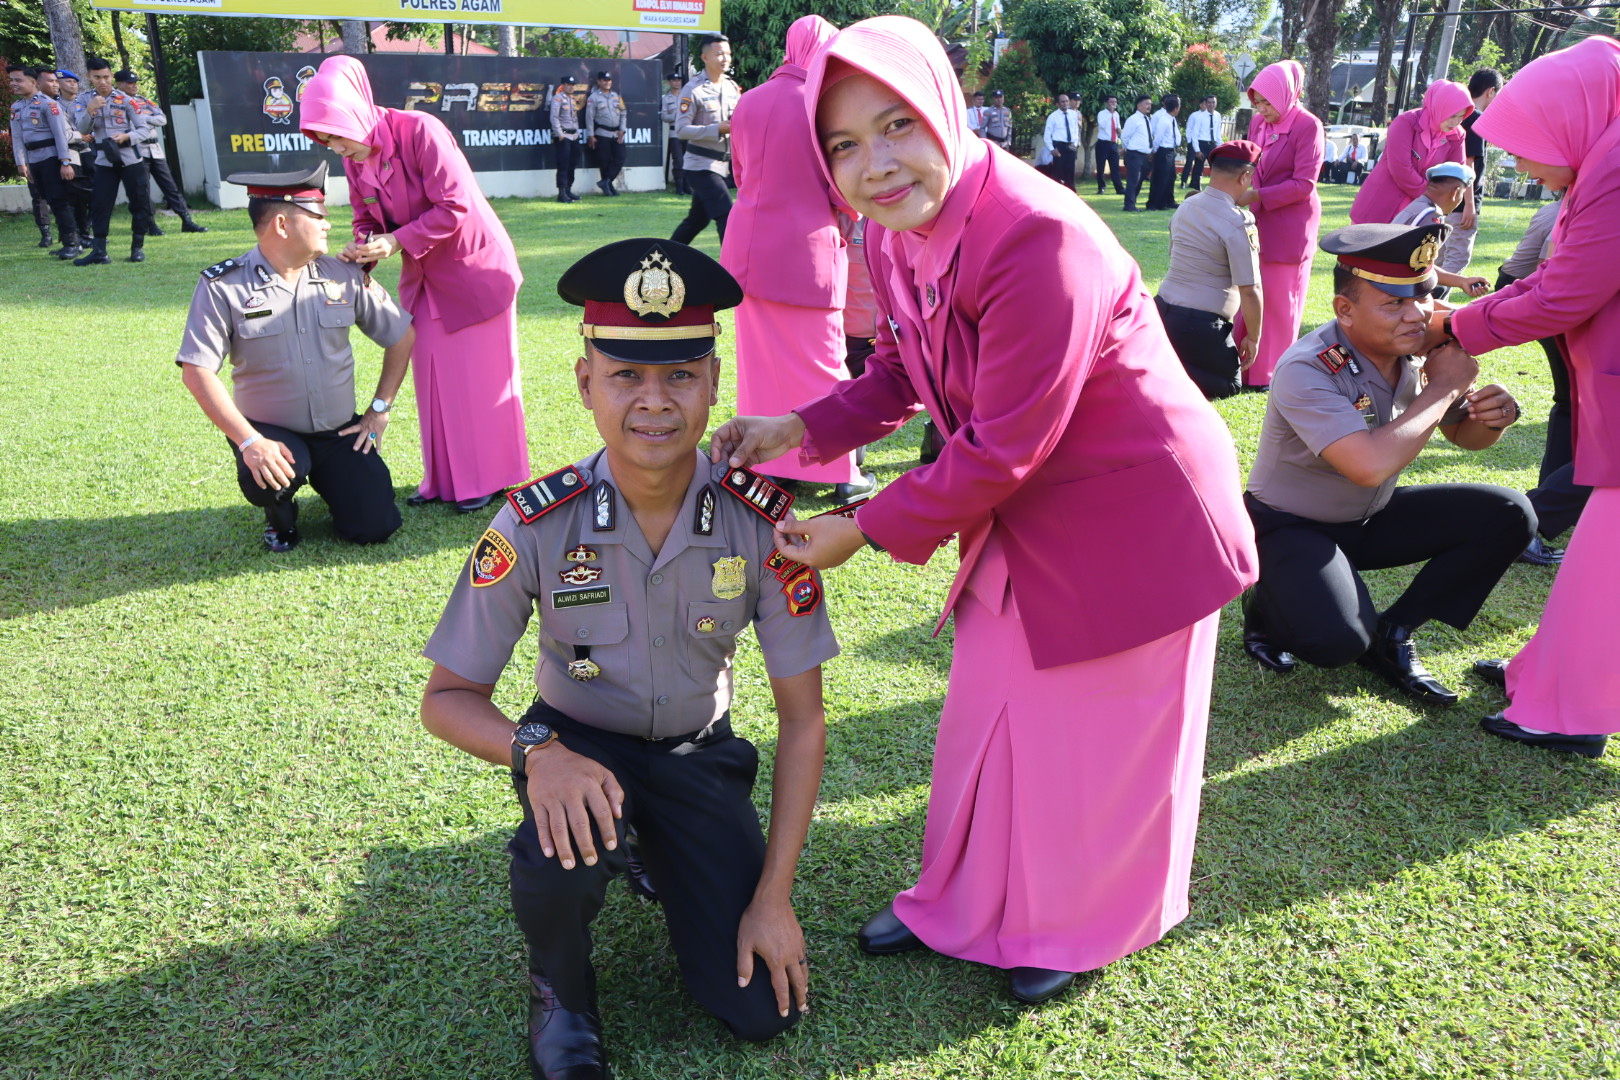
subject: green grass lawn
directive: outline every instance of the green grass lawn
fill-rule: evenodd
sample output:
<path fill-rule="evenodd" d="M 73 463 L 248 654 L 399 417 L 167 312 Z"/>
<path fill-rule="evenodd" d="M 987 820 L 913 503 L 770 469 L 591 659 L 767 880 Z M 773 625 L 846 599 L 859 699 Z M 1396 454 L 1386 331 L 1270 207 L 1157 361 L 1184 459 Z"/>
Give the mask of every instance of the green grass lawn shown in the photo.
<path fill-rule="evenodd" d="M 523 944 L 507 910 L 504 841 L 518 817 L 504 774 L 428 737 L 415 717 L 429 663 L 418 655 L 484 518 L 416 509 L 388 545 L 357 549 L 334 541 L 324 507 L 306 491 L 303 546 L 283 557 L 261 550 L 258 512 L 240 500 L 227 448 L 184 390 L 171 360 L 198 270 L 252 246 L 245 212 L 206 212 L 209 234 L 152 239 L 148 264 L 77 268 L 40 256 L 29 220 L 0 221 L 0 649 L 6 679 L 0 739 L 0 1078 L 517 1078 L 523 1071 Z M 935 719 L 945 690 L 951 640 L 927 636 L 955 565 L 948 551 L 921 569 L 865 552 L 828 577 L 830 608 L 845 652 L 827 670 L 831 752 L 796 896 L 813 959 L 812 1014 L 795 1032 L 762 1047 L 733 1044 L 681 990 L 659 911 L 615 887 L 595 929 L 606 1037 L 620 1078 L 689 1077 L 1620 1077 L 1618 755 L 1592 763 L 1487 739 L 1474 725 L 1504 702 L 1466 673 L 1474 657 L 1508 655 L 1533 632 L 1555 570 L 1514 566 L 1468 634 L 1432 626 L 1420 639 L 1431 668 L 1465 695 L 1457 709 L 1430 712 L 1398 700 L 1361 668 L 1271 677 L 1242 658 L 1234 604 L 1221 634 L 1191 918 L 1158 945 L 1117 963 L 1042 1009 L 1015 1007 L 997 971 L 927 954 L 873 960 L 857 954 L 853 930 L 916 873 Z M 578 316 L 553 291 L 559 272 L 596 244 L 633 235 L 667 236 L 685 208 L 675 196 L 633 195 L 606 203 L 498 202 L 528 275 L 518 308 L 533 468 L 549 472 L 593 449 L 593 429 L 570 389 Z M 1483 371 L 1518 394 L 1527 415 L 1491 452 L 1469 455 L 1437 440 L 1409 472 L 1411 479 L 1533 483 L 1551 387 L 1544 360 L 1534 345 L 1486 356 Z M 774 741 L 768 683 L 750 638 L 741 653 L 736 722 L 764 751 L 761 811 Z M 1089 197 L 1156 281 L 1166 267 L 1165 215 L 1122 216 L 1117 196 Z M 421 478 L 415 414 L 408 381 L 385 446 L 402 499 Z M 1474 268 L 1489 277 L 1521 233 L 1532 207 L 1489 203 Z M 1246 394 L 1220 404 L 1248 466 L 1266 399 Z M 524 644 L 496 694 L 514 716 L 529 699 L 534 644 Z M 916 460 L 916 424 L 877 446 L 871 460 L 887 480 Z M 1328 318 L 1329 272 L 1319 255 L 1306 323 Z M 1345 223 L 1352 187 L 1326 188 L 1327 227 Z M 1411 572 L 1371 574 L 1378 599 L 1393 599 Z M 1097 521 L 1124 545 L 1153 522 Z M 369 393 L 381 353 L 365 344 L 359 385 Z M 121 257 L 129 219 L 120 213 L 110 251 Z M 729 377 L 716 425 L 735 400 Z"/>

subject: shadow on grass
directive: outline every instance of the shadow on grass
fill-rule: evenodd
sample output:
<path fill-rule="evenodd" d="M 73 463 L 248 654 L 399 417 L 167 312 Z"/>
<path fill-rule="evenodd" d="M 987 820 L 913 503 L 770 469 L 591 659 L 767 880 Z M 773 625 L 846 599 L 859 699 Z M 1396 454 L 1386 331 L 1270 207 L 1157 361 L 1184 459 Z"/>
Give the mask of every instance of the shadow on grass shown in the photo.
<path fill-rule="evenodd" d="M 396 500 L 405 516 L 403 526 L 385 543 L 359 546 L 336 539 L 324 502 L 307 487 L 298 496 L 303 543 L 291 553 L 273 555 L 262 546 L 263 512 L 244 502 L 226 506 L 110 517 L 24 520 L 0 525 L 0 618 L 83 606 L 133 592 L 253 574 L 279 573 L 319 566 L 370 565 L 395 562 L 451 547 L 470 547 L 494 511 L 461 517 L 441 507 L 405 509 L 404 499 L 415 487 L 396 487 Z"/>

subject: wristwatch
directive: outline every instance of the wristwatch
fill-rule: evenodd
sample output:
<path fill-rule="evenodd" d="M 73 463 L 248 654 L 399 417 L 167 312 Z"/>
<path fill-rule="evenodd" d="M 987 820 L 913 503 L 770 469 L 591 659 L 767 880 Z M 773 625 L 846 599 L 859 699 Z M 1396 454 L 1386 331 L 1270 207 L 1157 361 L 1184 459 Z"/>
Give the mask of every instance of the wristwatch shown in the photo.
<path fill-rule="evenodd" d="M 531 751 L 547 746 L 558 739 L 558 733 L 548 725 L 536 722 L 521 724 L 515 730 L 511 740 L 512 754 L 512 768 L 514 772 L 526 772 L 525 764 L 527 755 Z"/>
<path fill-rule="evenodd" d="M 378 413 L 387 413 L 391 407 L 389 402 L 380 398 L 374 398 L 370 407 L 371 411 Z"/>

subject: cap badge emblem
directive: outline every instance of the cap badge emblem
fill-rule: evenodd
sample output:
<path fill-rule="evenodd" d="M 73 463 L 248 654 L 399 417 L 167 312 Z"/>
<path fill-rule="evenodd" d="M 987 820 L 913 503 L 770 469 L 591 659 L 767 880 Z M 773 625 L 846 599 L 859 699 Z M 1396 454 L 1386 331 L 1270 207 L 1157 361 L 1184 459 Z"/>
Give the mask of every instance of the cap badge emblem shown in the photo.
<path fill-rule="evenodd" d="M 624 299 L 627 306 L 637 315 L 655 314 L 669 317 L 679 312 L 684 304 L 686 289 L 684 281 L 675 271 L 671 263 L 661 251 L 655 248 L 641 261 L 640 268 L 627 277 L 624 286 Z"/>
<path fill-rule="evenodd" d="M 1411 255 L 1409 262 L 1411 268 L 1415 270 L 1426 270 L 1434 263 L 1440 251 L 1440 241 L 1434 235 L 1428 235 L 1418 246 Z"/>

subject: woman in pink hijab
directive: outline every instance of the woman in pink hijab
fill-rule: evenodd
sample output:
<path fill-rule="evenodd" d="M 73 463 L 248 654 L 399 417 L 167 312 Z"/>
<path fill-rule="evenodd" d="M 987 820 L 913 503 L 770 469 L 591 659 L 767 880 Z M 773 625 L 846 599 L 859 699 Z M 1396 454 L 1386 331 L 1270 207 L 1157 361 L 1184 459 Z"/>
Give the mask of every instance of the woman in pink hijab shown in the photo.
<path fill-rule="evenodd" d="M 937 460 L 901 475 L 850 517 L 781 522 L 777 541 L 788 556 L 820 568 L 838 565 L 869 544 L 898 561 L 923 564 L 955 536 L 961 562 L 945 609 L 956 616 L 955 656 L 938 732 L 920 876 L 860 930 L 867 953 L 893 953 L 924 945 L 951 956 L 1009 969 L 1012 994 L 1027 1003 L 1047 999 L 1087 971 L 1151 944 L 1186 915 L 1218 611 L 1257 576 L 1252 534 L 1241 504 L 1234 446 L 1223 422 L 1181 370 L 1135 263 L 1087 205 L 967 128 L 960 89 L 943 49 L 928 29 L 908 18 L 876 17 L 841 31 L 810 66 L 806 88 L 829 181 L 849 208 L 867 216 L 866 255 L 882 320 L 864 374 L 784 417 L 740 417 L 715 432 L 712 453 L 740 465 L 798 448 L 807 461 L 831 459 L 892 432 L 924 405 L 947 438 Z M 1129 544 L 1116 541 L 1121 523 L 1140 523 Z"/>
<path fill-rule="evenodd" d="M 731 119 L 732 169 L 739 188 L 722 246 L 721 263 L 743 286 L 745 297 L 735 314 L 739 414 L 778 414 L 823 395 L 850 376 L 845 365 L 841 310 L 845 300 L 846 252 L 804 103 L 805 67 L 837 28 L 818 15 L 797 19 L 788 29 L 784 62 L 765 83 L 743 94 Z M 824 463 L 801 463 L 797 454 L 760 464 L 759 470 L 778 478 L 835 486 L 834 501 L 846 502 L 875 490 L 875 480 L 860 475 L 853 452 Z"/>
<path fill-rule="evenodd" d="M 1254 78 L 1248 93 L 1256 112 L 1248 138 L 1261 147 L 1262 155 L 1249 189 L 1239 201 L 1255 215 L 1259 244 L 1261 290 L 1265 302 L 1257 357 L 1244 374 L 1245 386 L 1268 387 L 1276 364 L 1298 337 L 1322 209 L 1315 185 L 1321 171 L 1324 140 L 1321 122 L 1301 104 L 1305 73 L 1298 61 L 1287 60 L 1268 65 Z M 1247 331 L 1240 318 L 1232 333 L 1239 342 Z"/>
<path fill-rule="evenodd" d="M 1518 169 L 1550 188 L 1567 192 L 1552 235 L 1550 257 L 1528 276 L 1458 310 L 1435 313 L 1466 350 L 1476 354 L 1557 335 L 1574 381 L 1575 482 L 1593 488 L 1556 577 L 1538 630 L 1504 669 L 1508 708 L 1481 721 L 1486 732 L 1537 747 L 1600 757 L 1609 733 L 1620 732 L 1620 668 L 1613 656 L 1620 616 L 1620 579 L 1614 554 L 1620 546 L 1620 353 L 1614 346 L 1620 338 L 1620 223 L 1613 211 L 1620 202 L 1620 42 L 1596 36 L 1536 60 L 1516 74 L 1474 125 L 1476 133 L 1516 157 Z M 1501 665 L 1486 660 L 1475 667 L 1492 682 L 1503 680 Z"/>
<path fill-rule="evenodd" d="M 442 499 L 464 513 L 483 509 L 503 488 L 521 483 L 530 472 L 516 343 L 515 298 L 522 279 L 511 240 L 479 188 L 469 164 L 445 125 L 429 113 L 376 107 L 364 66 L 349 56 L 328 58 L 302 91 L 300 125 L 306 135 L 342 156 L 353 209 L 354 240 L 338 256 L 346 261 L 373 263 L 401 252 L 400 301 L 413 316 L 417 335 L 412 364 L 424 462 L 424 480 L 407 504 L 416 506 Z"/>
<path fill-rule="evenodd" d="M 1465 131 L 1460 125 L 1475 108 L 1465 85 L 1438 79 L 1427 88 L 1421 107 L 1398 115 L 1389 125 L 1377 166 L 1369 173 L 1357 193 L 1350 215 L 1352 223 L 1392 223 L 1399 212 L 1425 191 L 1427 169 L 1444 161 L 1465 162 Z M 1472 188 L 1468 186 L 1463 207 L 1466 224 L 1473 215 Z"/>

